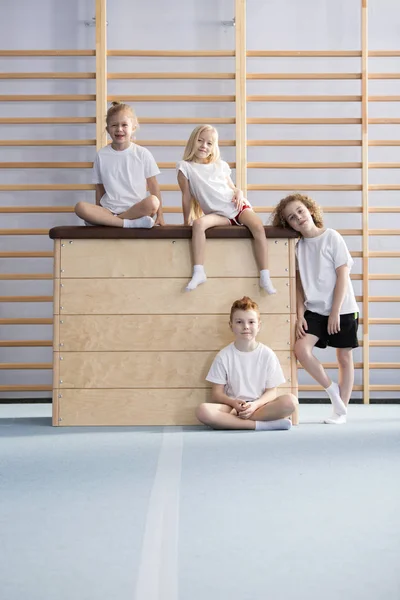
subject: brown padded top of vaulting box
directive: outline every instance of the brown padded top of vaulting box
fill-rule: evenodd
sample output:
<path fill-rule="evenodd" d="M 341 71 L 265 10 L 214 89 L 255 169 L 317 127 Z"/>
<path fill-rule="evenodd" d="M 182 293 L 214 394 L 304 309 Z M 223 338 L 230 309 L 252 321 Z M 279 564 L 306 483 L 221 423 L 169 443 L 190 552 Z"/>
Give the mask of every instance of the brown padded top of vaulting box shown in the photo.
<path fill-rule="evenodd" d="M 163 226 L 156 226 L 151 229 L 138 229 L 98 226 L 60 226 L 50 229 L 49 233 L 50 239 L 190 239 L 192 236 L 192 227 L 180 225 L 167 225 Z M 214 239 L 225 238 L 229 239 L 246 238 L 252 238 L 250 231 L 244 226 L 220 226 L 211 228 L 206 231 L 206 237 Z M 297 238 L 297 233 L 288 229 L 269 226 L 264 226 L 265 232 L 267 238 Z"/>

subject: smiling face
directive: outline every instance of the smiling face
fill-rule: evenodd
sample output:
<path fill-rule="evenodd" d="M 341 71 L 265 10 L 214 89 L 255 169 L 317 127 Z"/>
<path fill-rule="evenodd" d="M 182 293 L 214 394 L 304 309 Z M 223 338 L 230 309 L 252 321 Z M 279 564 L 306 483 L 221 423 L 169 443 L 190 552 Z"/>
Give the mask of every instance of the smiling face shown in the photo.
<path fill-rule="evenodd" d="M 283 210 L 283 215 L 286 221 L 290 227 L 296 231 L 302 234 L 307 233 L 307 231 L 314 229 L 315 225 L 311 214 L 307 207 L 299 200 L 297 200 L 288 203 Z"/>
<path fill-rule="evenodd" d="M 261 324 L 258 313 L 254 310 L 239 310 L 234 310 L 230 324 L 231 329 L 235 336 L 237 342 L 245 342 L 249 343 L 254 342 L 257 335 L 260 330 Z"/>
<path fill-rule="evenodd" d="M 136 128 L 136 126 L 132 117 L 127 111 L 121 110 L 111 116 L 107 124 L 107 130 L 112 140 L 112 147 L 117 150 L 126 150 L 130 145 L 133 132 Z"/>
<path fill-rule="evenodd" d="M 212 155 L 216 142 L 215 137 L 213 130 L 203 130 L 199 135 L 194 145 L 194 158 L 196 162 L 203 163 L 208 162 L 209 157 Z"/>

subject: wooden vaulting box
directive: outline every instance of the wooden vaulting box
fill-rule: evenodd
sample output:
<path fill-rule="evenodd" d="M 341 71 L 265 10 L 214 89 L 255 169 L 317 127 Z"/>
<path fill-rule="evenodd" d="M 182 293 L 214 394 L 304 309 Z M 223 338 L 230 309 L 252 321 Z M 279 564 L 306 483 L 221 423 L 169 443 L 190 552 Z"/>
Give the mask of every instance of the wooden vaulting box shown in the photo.
<path fill-rule="evenodd" d="M 262 328 L 258 339 L 272 348 L 277 353 L 287 380 L 280 389 L 297 394 L 296 362 L 292 351 L 295 325 L 295 285 L 294 240 L 288 232 L 270 227 L 265 228 L 268 240 L 270 269 L 277 295 L 269 295 L 258 287 L 258 273 L 249 232 L 245 227 L 218 227 L 208 231 L 205 266 L 208 278 L 206 284 L 189 293 L 184 290 L 192 270 L 190 246 L 191 227 L 166 226 L 146 230 L 88 227 L 55 227 L 49 233 L 55 244 L 54 288 L 54 346 L 53 425 L 67 426 L 86 425 L 177 425 L 197 424 L 194 408 L 209 397 L 209 384 L 204 380 L 216 352 L 233 340 L 228 325 L 230 307 L 233 301 L 247 294 L 260 305 Z"/>

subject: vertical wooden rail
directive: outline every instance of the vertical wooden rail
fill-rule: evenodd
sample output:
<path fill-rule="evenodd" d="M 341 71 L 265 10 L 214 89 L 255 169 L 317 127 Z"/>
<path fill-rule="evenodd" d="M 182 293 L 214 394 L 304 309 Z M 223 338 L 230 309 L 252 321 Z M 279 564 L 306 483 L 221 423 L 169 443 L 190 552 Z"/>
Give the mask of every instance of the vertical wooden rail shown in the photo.
<path fill-rule="evenodd" d="M 106 0 L 96 0 L 96 149 L 98 150 L 107 144 L 107 135 L 105 129 L 105 117 L 107 110 L 107 64 L 106 17 Z"/>
<path fill-rule="evenodd" d="M 368 180 L 368 67 L 368 0 L 362 0 L 362 7 L 361 24 L 362 30 L 361 34 L 362 44 L 362 95 L 361 99 L 362 105 L 362 232 L 363 294 L 363 398 L 364 404 L 369 404 L 370 387 L 369 386 L 369 245 L 368 241 L 369 223 Z"/>
<path fill-rule="evenodd" d="M 246 0 L 235 0 L 235 23 L 236 27 L 235 34 L 235 85 L 236 101 L 235 105 L 236 109 L 236 184 L 243 192 L 247 197 L 247 175 L 246 171 L 247 153 L 246 107 Z"/>

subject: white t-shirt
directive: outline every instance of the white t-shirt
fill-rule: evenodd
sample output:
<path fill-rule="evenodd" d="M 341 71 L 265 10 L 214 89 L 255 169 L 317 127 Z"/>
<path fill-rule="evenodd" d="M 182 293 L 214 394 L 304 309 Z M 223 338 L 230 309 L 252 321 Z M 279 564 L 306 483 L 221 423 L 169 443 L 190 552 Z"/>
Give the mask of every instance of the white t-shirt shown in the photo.
<path fill-rule="evenodd" d="M 199 203 L 204 214 L 217 214 L 231 219 L 238 214 L 238 210 L 232 201 L 234 192 L 228 184 L 227 179 L 230 175 L 231 169 L 225 161 L 221 160 L 216 162 L 206 164 L 189 161 L 181 161 L 177 163 L 177 172 L 181 171 L 188 180 L 191 193 Z"/>
<path fill-rule="evenodd" d="M 132 143 L 126 150 L 116 151 L 109 145 L 100 149 L 95 158 L 93 169 L 93 184 L 103 184 L 106 192 L 101 199 L 100 204 L 114 213 L 119 214 L 142 200 L 148 195 L 146 179 L 158 175 L 160 171 L 151 153 L 145 148 Z"/>
<path fill-rule="evenodd" d="M 328 228 L 319 236 L 312 238 L 301 238 L 296 246 L 296 253 L 299 271 L 305 297 L 305 305 L 306 309 L 328 317 L 331 311 L 334 291 L 337 280 L 336 268 L 346 264 L 349 268 L 348 283 L 346 293 L 339 314 L 347 314 L 359 311 L 355 298 L 353 287 L 350 278 L 350 270 L 353 265 L 353 261 L 346 245 L 342 237 L 337 231 Z"/>
<path fill-rule="evenodd" d="M 266 390 L 276 387 L 285 382 L 285 378 L 277 356 L 271 349 L 260 342 L 256 349 L 250 352 L 239 351 L 232 342 L 217 354 L 205 379 L 213 383 L 225 385 L 225 394 L 232 398 L 250 402 L 259 399 Z"/>

